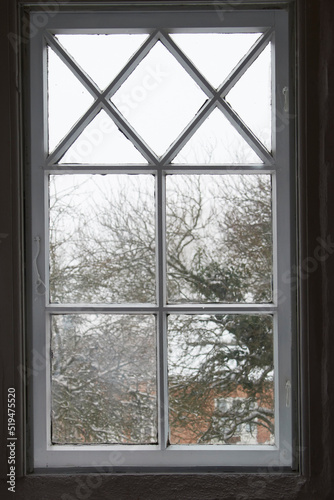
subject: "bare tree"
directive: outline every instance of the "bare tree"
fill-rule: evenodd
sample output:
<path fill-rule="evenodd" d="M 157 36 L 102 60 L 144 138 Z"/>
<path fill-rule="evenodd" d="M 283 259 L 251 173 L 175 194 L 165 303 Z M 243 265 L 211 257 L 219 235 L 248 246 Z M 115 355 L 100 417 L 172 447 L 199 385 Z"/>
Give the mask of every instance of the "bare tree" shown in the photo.
<path fill-rule="evenodd" d="M 167 177 L 167 285 L 169 302 L 221 303 L 270 302 L 272 293 L 272 228 L 270 175 L 229 175 L 217 176 L 195 175 Z M 261 426 L 271 435 L 274 431 L 272 318 L 268 315 L 240 315 L 204 314 L 200 315 L 170 315 L 168 332 L 169 354 L 169 390 L 171 435 L 175 442 L 233 443 L 243 425 L 251 436 Z M 54 188 L 51 209 L 51 288 L 54 300 L 65 302 L 102 302 L 155 303 L 155 220 L 154 183 L 143 180 L 138 176 L 109 177 L 113 182 L 95 183 L 100 176 L 93 176 L 87 182 L 65 187 L 62 194 Z M 54 417 L 57 439 L 82 442 L 154 442 L 156 430 L 155 413 L 155 355 L 152 337 L 137 315 L 138 328 L 118 319 L 113 325 L 102 317 L 84 328 L 76 324 L 83 315 L 74 316 L 73 325 L 62 336 L 59 322 L 53 327 L 54 347 L 57 353 L 53 366 Z M 82 403 L 68 411 L 74 392 Z M 95 371 L 88 359 L 98 359 L 100 368 Z M 72 431 L 66 432 L 62 429 L 70 418 Z M 142 367 L 150 366 L 148 370 L 133 369 L 132 364 Z M 233 406 L 221 404 L 233 397 Z M 123 390 L 117 386 L 124 379 Z M 80 355 L 86 360 L 80 366 Z"/>

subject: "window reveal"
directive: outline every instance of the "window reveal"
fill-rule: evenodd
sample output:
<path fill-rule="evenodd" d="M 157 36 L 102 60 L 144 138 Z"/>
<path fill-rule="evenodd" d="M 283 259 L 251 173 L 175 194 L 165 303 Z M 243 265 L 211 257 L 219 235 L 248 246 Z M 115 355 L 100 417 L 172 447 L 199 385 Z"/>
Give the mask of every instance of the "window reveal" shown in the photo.
<path fill-rule="evenodd" d="M 35 39 L 31 52 L 45 50 L 38 73 L 49 96 L 42 101 L 34 94 L 48 119 L 43 121 L 46 155 L 32 145 L 33 178 L 38 180 L 32 189 L 39 201 L 45 184 L 47 230 L 43 239 L 47 289 L 46 304 L 36 304 L 33 323 L 42 325 L 46 316 L 44 348 L 51 354 L 46 371 L 35 384 L 46 398 L 36 402 L 36 412 L 51 416 L 36 433 L 36 463 L 64 464 L 64 451 L 76 452 L 72 445 L 80 445 L 85 455 L 81 465 L 89 465 L 93 453 L 107 466 L 101 446 L 118 450 L 125 465 L 138 465 L 133 451 L 142 451 L 143 465 L 195 465 L 260 465 L 270 459 L 282 464 L 282 447 L 291 442 L 291 411 L 283 408 L 285 381 L 291 377 L 288 347 L 291 336 L 289 289 L 284 290 L 286 301 L 278 303 L 278 272 L 289 263 L 289 252 L 284 248 L 287 238 L 279 233 L 289 222 L 287 213 L 281 205 L 288 180 L 287 132 L 277 135 L 276 90 L 286 75 L 286 65 L 277 62 L 277 55 L 286 49 L 286 41 L 267 12 L 265 27 L 244 26 L 245 14 L 233 13 L 233 28 L 215 27 L 213 14 L 206 13 L 203 29 L 197 31 L 188 19 L 183 28 L 138 30 L 134 19 L 128 16 L 130 28 L 123 32 L 111 29 L 89 34 L 74 22 L 72 31 L 61 26 L 65 13 Z M 32 233 L 41 234 L 43 226 L 36 216 Z M 44 172 L 35 168 L 36 161 L 44 165 Z M 285 171 L 282 181 L 278 176 L 282 165 Z M 230 402 L 223 410 L 217 401 Z M 283 462 L 289 464 L 291 447 Z"/>

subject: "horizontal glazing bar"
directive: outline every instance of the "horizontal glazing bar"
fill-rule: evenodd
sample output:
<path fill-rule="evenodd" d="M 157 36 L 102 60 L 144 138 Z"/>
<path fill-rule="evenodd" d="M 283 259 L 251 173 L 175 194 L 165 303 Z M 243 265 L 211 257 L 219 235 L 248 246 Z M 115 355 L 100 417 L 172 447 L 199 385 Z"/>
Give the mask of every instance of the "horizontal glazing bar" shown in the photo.
<path fill-rule="evenodd" d="M 112 165 L 63 164 L 51 166 L 45 166 L 45 172 L 48 174 L 76 173 L 74 174 L 86 173 L 106 174 L 111 173 L 131 174 L 136 173 L 149 174 L 157 172 L 159 168 L 153 165 L 136 165 L 132 164 Z M 191 173 L 201 173 L 206 174 L 215 173 L 220 174 L 237 172 L 238 174 L 247 173 L 256 173 L 267 174 L 274 173 L 277 169 L 276 165 L 271 166 L 268 170 L 268 166 L 262 164 L 242 165 L 236 165 L 232 164 L 224 165 L 218 164 L 209 166 L 205 164 L 189 165 L 174 164 L 169 166 L 163 166 L 163 173 L 167 174 L 175 174 L 184 172 Z"/>
<path fill-rule="evenodd" d="M 168 305 L 161 308 L 165 314 L 173 313 L 182 314 L 191 314 L 222 313 L 226 314 L 233 313 L 247 314 L 253 312 L 257 314 L 261 314 L 276 313 L 277 307 L 272 304 L 211 304 L 207 305 L 203 304 L 188 304 L 186 305 Z M 94 305 L 90 304 L 51 304 L 46 306 L 47 313 L 61 314 L 80 313 L 101 313 L 124 314 L 136 314 L 140 313 L 147 314 L 157 314 L 159 311 L 159 307 L 154 305 L 148 304 L 124 305 L 98 304 Z"/>
<path fill-rule="evenodd" d="M 45 173 L 54 175 L 61 174 L 103 174 L 101 175 L 108 174 L 154 174 L 157 170 L 155 166 L 147 165 L 148 166 L 128 164 L 120 165 L 96 165 L 70 164 L 62 164 L 60 165 L 56 165 L 53 167 L 46 167 Z"/>
<path fill-rule="evenodd" d="M 164 167 L 166 174 L 174 174 L 186 172 L 188 173 L 205 174 L 209 174 L 213 173 L 218 174 L 231 174 L 236 173 L 240 174 L 244 173 L 255 174 L 255 173 L 268 174 L 274 173 L 276 169 L 275 166 L 271 166 L 269 170 L 267 165 L 260 164 L 244 165 L 235 165 L 231 164 L 227 165 L 207 165 L 203 164 L 195 165 L 184 165 L 174 164 L 169 167 Z"/>

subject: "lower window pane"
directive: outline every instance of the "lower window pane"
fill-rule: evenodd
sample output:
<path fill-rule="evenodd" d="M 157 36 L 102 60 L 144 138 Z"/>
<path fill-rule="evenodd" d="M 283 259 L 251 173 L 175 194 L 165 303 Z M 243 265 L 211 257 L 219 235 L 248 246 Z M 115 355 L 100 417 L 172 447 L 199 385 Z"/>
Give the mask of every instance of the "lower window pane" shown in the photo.
<path fill-rule="evenodd" d="M 69 314 L 53 316 L 51 325 L 52 373 L 52 440 L 53 444 L 85 444 L 98 443 L 149 444 L 157 442 L 156 364 L 156 334 L 155 317 L 147 315 Z"/>
<path fill-rule="evenodd" d="M 273 318 L 269 315 L 218 315 L 170 315 L 168 319 L 168 373 L 170 444 L 274 444 L 274 415 Z"/>
<path fill-rule="evenodd" d="M 272 301 L 273 262 L 272 223 L 272 191 L 271 176 L 267 174 L 177 175 L 167 175 L 166 182 L 166 206 L 167 260 L 167 287 L 169 303 L 211 303 L 263 303 Z"/>

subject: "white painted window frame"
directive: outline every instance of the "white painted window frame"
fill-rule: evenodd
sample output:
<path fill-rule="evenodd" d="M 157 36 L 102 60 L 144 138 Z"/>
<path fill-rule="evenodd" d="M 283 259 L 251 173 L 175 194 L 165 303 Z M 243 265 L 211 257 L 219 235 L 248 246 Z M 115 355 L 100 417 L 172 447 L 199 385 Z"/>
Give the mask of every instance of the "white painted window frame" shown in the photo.
<path fill-rule="evenodd" d="M 285 10 L 233 10 L 222 15 L 214 10 L 175 11 L 166 9 L 162 12 L 62 12 L 50 17 L 30 40 L 30 184 L 28 190 L 31 209 L 28 219 L 31 268 L 28 280 L 31 307 L 30 338 L 33 355 L 38 360 L 32 381 L 33 447 L 33 464 L 36 469 L 103 466 L 109 468 L 192 468 L 204 467 L 219 468 L 268 467 L 291 468 L 293 461 L 292 432 L 292 408 L 289 390 L 292 372 L 292 297 L 290 283 L 279 278 L 291 269 L 291 213 L 290 178 L 291 174 L 289 116 L 283 89 L 289 86 L 289 52 L 288 15 Z M 48 303 L 48 174 L 75 173 L 155 173 L 157 181 L 156 190 L 158 200 L 163 200 L 165 174 L 170 173 L 271 173 L 273 186 L 274 300 L 269 304 L 212 304 L 205 306 L 205 312 L 272 314 L 274 319 L 275 415 L 275 445 L 167 445 L 168 425 L 166 421 L 167 383 L 166 319 L 169 312 L 203 313 L 202 305 L 166 305 L 164 257 L 162 229 L 157 233 L 158 245 L 157 305 L 61 305 Z M 263 164 L 238 166 L 227 164 L 216 166 L 168 164 L 184 144 L 186 137 L 183 132 L 161 159 L 141 140 L 112 104 L 100 98 L 79 121 L 49 157 L 47 153 L 47 101 L 46 44 L 50 43 L 69 68 L 74 66 L 64 51 L 51 40 L 50 33 L 123 32 L 127 29 L 141 33 L 149 29 L 152 33 L 140 51 L 102 94 L 107 95 L 116 90 L 127 77 L 138 60 L 144 57 L 158 37 L 193 77 L 210 99 L 190 124 L 189 129 L 192 134 L 208 115 L 214 101 L 263 161 Z M 155 445 L 51 445 L 50 434 L 50 318 L 53 313 L 79 312 L 132 313 L 144 312 L 155 314 L 158 319 L 158 416 L 160 443 Z M 228 107 L 222 98 L 234 82 L 227 80 L 217 93 L 175 46 L 164 30 L 165 26 L 174 28 L 193 28 L 219 32 L 262 31 L 263 36 L 233 74 L 242 74 L 256 57 L 266 40 L 271 39 L 272 45 L 273 103 L 272 126 L 272 155 L 268 152 L 253 134 Z M 57 161 L 100 109 L 104 109 L 133 142 L 148 162 L 148 166 L 124 165 L 97 165 L 91 166 L 57 165 Z M 75 68 L 75 72 L 88 91 L 94 96 L 101 95 L 100 91 L 84 73 Z M 157 225 L 163 229 L 164 211 L 163 204 L 158 202 Z M 38 244 L 37 237 L 41 243 L 37 260 L 40 276 L 36 272 L 34 264 Z M 31 22 L 38 27 L 38 12 L 31 13 Z M 38 282 L 39 277 L 47 286 L 44 294 L 43 284 Z"/>

